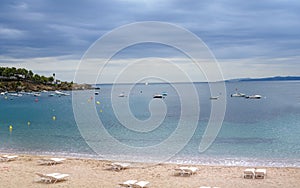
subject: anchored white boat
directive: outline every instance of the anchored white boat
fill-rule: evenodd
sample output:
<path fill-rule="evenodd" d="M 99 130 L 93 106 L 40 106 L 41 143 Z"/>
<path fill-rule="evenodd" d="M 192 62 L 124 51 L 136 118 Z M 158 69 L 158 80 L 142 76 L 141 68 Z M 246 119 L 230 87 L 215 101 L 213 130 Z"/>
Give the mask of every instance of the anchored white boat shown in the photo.
<path fill-rule="evenodd" d="M 125 97 L 125 94 L 124 93 L 120 93 L 118 97 Z"/>
<path fill-rule="evenodd" d="M 10 93 L 10 96 L 19 97 L 21 97 L 23 95 L 19 93 Z"/>
<path fill-rule="evenodd" d="M 59 91 L 56 90 L 55 93 L 56 95 L 61 96 L 69 96 L 70 94 Z"/>
<path fill-rule="evenodd" d="M 237 92 L 238 93 L 231 94 L 231 97 L 246 97 L 246 94 Z"/>
<path fill-rule="evenodd" d="M 220 96 L 212 96 L 211 95 L 210 100 L 215 100 L 219 99 Z"/>
<path fill-rule="evenodd" d="M 246 96 L 245 98 L 250 99 L 261 99 L 262 97 L 263 96 L 257 94 L 255 95 Z"/>
<path fill-rule="evenodd" d="M 167 96 L 169 94 L 166 92 L 162 92 L 162 96 Z"/>
<path fill-rule="evenodd" d="M 41 94 L 37 92 L 38 93 L 34 93 L 33 96 L 37 97 L 41 96 Z"/>
<path fill-rule="evenodd" d="M 163 95 L 159 94 L 156 94 L 152 97 L 155 98 L 163 98 Z"/>
<path fill-rule="evenodd" d="M 231 97 L 246 97 L 246 94 L 238 92 L 238 89 L 236 89 L 236 93 L 232 94 L 231 93 Z"/>

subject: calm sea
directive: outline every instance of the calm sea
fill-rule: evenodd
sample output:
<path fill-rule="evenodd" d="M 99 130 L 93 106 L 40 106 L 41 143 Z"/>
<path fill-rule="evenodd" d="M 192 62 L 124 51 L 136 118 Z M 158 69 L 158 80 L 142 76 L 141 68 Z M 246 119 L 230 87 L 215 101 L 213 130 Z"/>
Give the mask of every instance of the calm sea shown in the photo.
<path fill-rule="evenodd" d="M 211 146 L 203 154 L 198 151 L 200 141 L 208 122 L 211 111 L 211 103 L 217 102 L 209 99 L 211 95 L 208 84 L 204 83 L 195 84 L 198 93 L 200 104 L 200 111 L 198 125 L 187 145 L 178 153 L 167 161 L 181 163 L 225 165 L 241 165 L 248 166 L 252 165 L 277 166 L 293 166 L 300 167 L 300 82 L 293 81 L 273 82 L 226 82 L 227 93 L 219 93 L 226 96 L 227 101 L 225 117 L 220 132 Z M 152 158 L 151 153 L 143 155 L 132 152 L 122 151 L 122 155 L 114 155 L 114 151 L 110 144 L 110 140 L 98 138 L 94 142 L 101 142 L 104 146 L 100 152 L 96 153 L 86 142 L 81 135 L 74 117 L 72 105 L 72 96 L 57 96 L 49 97 L 47 93 L 42 93 L 40 97 L 23 94 L 22 97 L 0 96 L 0 152 L 12 153 L 45 154 L 78 157 L 141 161 L 150 162 Z M 99 95 L 81 96 L 85 97 L 81 105 L 93 105 L 105 128 L 105 132 L 112 136 L 115 141 L 134 147 L 143 147 L 157 145 L 164 141 L 175 131 L 182 112 L 180 96 L 171 84 L 139 84 L 132 87 L 130 93 L 124 93 L 126 97 L 117 97 L 118 101 L 129 100 L 130 114 L 141 121 L 151 118 L 150 103 L 154 94 L 168 93 L 167 95 L 162 101 L 167 110 L 161 122 L 154 130 L 146 132 L 139 132 L 128 129 L 117 118 L 111 104 L 111 93 L 112 85 L 100 85 Z M 230 97 L 230 94 L 235 93 L 236 87 L 241 92 L 248 94 L 262 94 L 262 99 L 250 99 Z M 118 85 L 118 92 L 126 91 L 127 85 Z M 81 95 L 84 91 L 76 91 L 72 95 Z M 185 122 L 189 122 L 189 117 L 185 117 Z M 152 153 L 157 156 L 157 151 Z M 182 83 L 181 88 L 186 87 Z M 124 108 L 124 114 L 128 113 Z"/>

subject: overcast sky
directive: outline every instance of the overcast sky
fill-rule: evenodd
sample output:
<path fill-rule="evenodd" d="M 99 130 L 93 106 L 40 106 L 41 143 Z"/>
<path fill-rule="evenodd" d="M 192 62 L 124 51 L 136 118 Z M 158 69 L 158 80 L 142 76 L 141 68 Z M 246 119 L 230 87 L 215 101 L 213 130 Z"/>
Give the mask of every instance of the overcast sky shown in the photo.
<path fill-rule="evenodd" d="M 219 62 L 221 70 L 225 79 L 244 77 L 259 77 L 283 75 L 300 75 L 300 0 L 253 0 L 249 1 L 241 0 L 186 0 L 105 0 L 62 0 L 58 1 L 54 0 L 0 0 L 0 66 L 7 66 L 24 67 L 41 74 L 50 75 L 54 72 L 62 80 L 73 80 L 75 71 L 81 58 L 91 45 L 99 38 L 122 25 L 136 22 L 149 21 L 157 21 L 171 23 L 187 29 L 203 40 Z M 115 57 L 116 62 L 130 63 L 141 58 L 152 57 L 150 58 L 162 57 L 171 60 L 179 57 L 166 47 L 157 46 L 153 45 L 135 46 Z M 142 67 L 151 66 L 151 61 L 145 61 L 149 64 Z"/>

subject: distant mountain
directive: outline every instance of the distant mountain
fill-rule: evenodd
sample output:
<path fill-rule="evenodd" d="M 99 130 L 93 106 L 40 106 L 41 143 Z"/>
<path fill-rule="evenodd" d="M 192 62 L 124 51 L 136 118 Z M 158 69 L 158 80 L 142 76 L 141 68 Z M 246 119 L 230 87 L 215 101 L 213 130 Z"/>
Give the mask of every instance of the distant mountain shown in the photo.
<path fill-rule="evenodd" d="M 248 81 L 295 81 L 300 80 L 300 76 L 277 76 L 275 77 L 258 78 L 245 78 L 235 79 L 227 80 L 227 82 L 231 82 Z"/>

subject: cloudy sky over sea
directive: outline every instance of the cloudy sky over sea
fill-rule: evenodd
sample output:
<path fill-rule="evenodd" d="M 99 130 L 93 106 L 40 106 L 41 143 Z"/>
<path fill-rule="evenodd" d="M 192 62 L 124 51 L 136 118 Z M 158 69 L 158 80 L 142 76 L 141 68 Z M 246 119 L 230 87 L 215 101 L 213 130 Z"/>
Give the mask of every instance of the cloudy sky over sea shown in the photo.
<path fill-rule="evenodd" d="M 152 0 L 81 0 L 68 1 L 64 0 L 59 1 L 47 0 L 1 0 L 0 5 L 0 66 L 7 66 L 24 67 L 46 75 L 51 75 L 54 71 L 61 80 L 73 80 L 75 71 L 83 55 L 96 40 L 113 30 L 125 24 L 130 24 L 135 22 L 154 21 L 170 23 L 186 29 L 193 33 L 203 41 L 215 56 L 225 79 L 244 77 L 261 77 L 283 75 L 300 75 L 300 1 L 296 0 L 254 0 L 250 1 L 234 0 L 213 1 L 209 0 L 190 0 L 185 1 L 177 0 L 166 0 L 162 1 Z M 161 66 L 162 60 L 155 61 L 156 57 L 163 58 L 180 63 L 184 60 L 172 49 L 157 45 L 150 44 L 133 47 L 122 52 L 112 60 L 117 62 L 114 67 L 127 62 L 137 61 L 142 58 L 148 58 L 144 66 L 139 66 L 140 70 L 145 69 L 153 63 Z M 191 45 L 188 40 L 185 45 Z M 171 73 L 170 77 L 177 77 Z"/>

